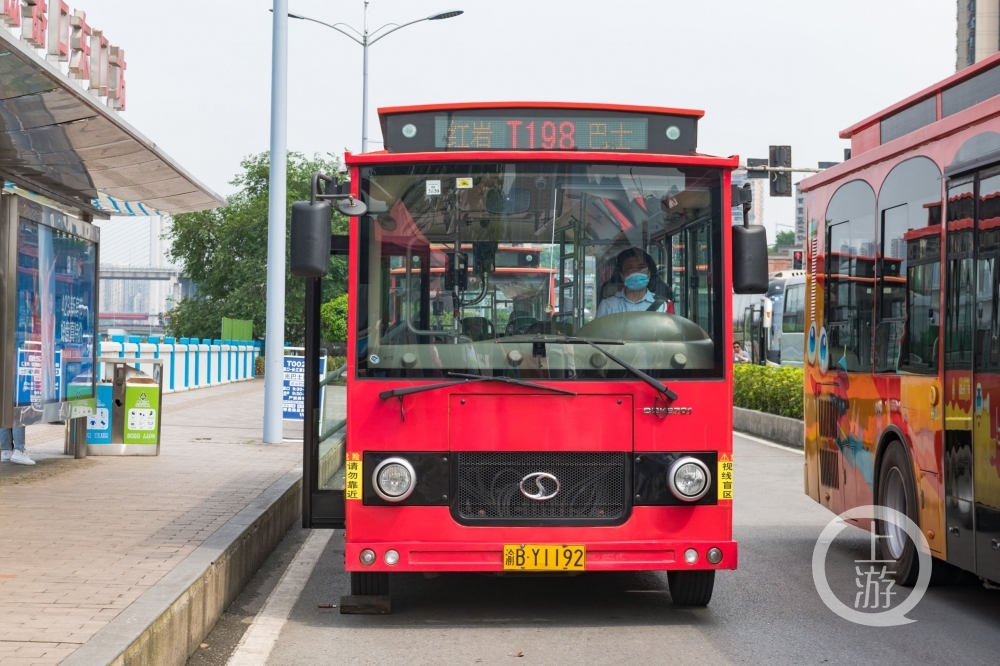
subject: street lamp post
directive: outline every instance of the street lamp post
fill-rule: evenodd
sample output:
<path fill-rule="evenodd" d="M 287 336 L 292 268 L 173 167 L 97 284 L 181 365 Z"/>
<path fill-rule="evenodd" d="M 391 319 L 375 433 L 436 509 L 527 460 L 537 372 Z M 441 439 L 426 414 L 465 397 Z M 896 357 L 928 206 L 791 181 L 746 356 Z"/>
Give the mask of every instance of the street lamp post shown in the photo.
<path fill-rule="evenodd" d="M 400 29 L 419 22 L 430 20 L 443 20 L 464 14 L 464 10 L 451 10 L 437 13 L 401 24 L 389 23 L 382 26 L 373 32 L 369 32 L 368 11 L 370 0 L 364 0 L 364 23 L 363 32 L 359 32 L 350 26 L 343 23 L 328 24 L 322 21 L 298 14 L 288 13 L 288 17 L 313 22 L 333 29 L 343 34 L 362 46 L 363 52 L 362 149 L 362 153 L 367 152 L 368 136 L 368 48 L 382 38 Z"/>
<path fill-rule="evenodd" d="M 265 392 L 263 428 L 263 442 L 268 443 L 281 443 L 283 438 L 282 401 L 285 300 L 285 273 L 287 126 L 287 0 L 274 0 L 274 13 L 272 31 L 272 60 L 268 231 L 266 279 L 265 364 Z"/>

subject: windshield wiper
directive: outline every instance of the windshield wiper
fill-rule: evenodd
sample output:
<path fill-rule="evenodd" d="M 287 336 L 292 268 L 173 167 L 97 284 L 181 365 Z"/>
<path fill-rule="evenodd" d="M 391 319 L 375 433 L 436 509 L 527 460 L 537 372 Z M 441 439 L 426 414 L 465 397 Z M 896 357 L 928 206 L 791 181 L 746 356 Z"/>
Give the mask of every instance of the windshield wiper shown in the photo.
<path fill-rule="evenodd" d="M 555 336 L 551 337 L 516 341 L 533 344 L 546 344 L 550 343 L 563 344 L 586 344 L 599 351 L 613 362 L 618 364 L 634 376 L 640 379 L 671 400 L 675 400 L 679 397 L 664 384 L 642 371 L 638 369 L 598 346 L 599 344 L 610 345 L 624 345 L 623 341 L 594 340 L 568 336 Z"/>
<path fill-rule="evenodd" d="M 403 388 L 398 388 L 381 392 L 377 395 L 382 401 L 390 398 L 396 397 L 400 398 L 407 395 L 444 388 L 469 383 L 471 383 L 467 380 L 449 382 L 430 385 L 425 385 Z M 476 380 L 482 382 L 483 377 Z"/>
<path fill-rule="evenodd" d="M 468 378 L 467 381 L 497 381 L 524 387 L 539 389 L 550 391 L 565 395 L 576 396 L 577 393 L 563 389 L 521 380 L 505 376 L 487 376 L 468 374 L 464 373 L 448 372 L 449 376 Z"/>
<path fill-rule="evenodd" d="M 444 388 L 487 381 L 499 381 L 520 386 L 545 390 L 562 394 L 576 396 L 575 392 L 507 377 L 501 376 L 490 376 L 461 373 L 449 372 L 448 376 L 461 377 L 461 380 L 436 384 L 393 389 L 379 393 L 379 398 L 383 400 L 395 397 L 400 398 L 407 395 Z"/>

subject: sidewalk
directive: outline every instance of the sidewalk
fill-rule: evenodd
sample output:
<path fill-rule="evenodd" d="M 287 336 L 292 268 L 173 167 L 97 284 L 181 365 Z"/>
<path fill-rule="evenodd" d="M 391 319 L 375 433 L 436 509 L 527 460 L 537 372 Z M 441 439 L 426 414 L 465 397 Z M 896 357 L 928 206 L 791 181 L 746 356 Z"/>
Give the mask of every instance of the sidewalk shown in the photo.
<path fill-rule="evenodd" d="M 56 664 L 66 658 L 188 556 L 213 533 L 289 471 L 301 466 L 301 444 L 293 441 L 274 446 L 262 444 L 263 380 L 257 380 L 164 396 L 160 457 L 94 457 L 77 461 L 62 455 L 63 426 L 28 427 L 28 452 L 40 463 L 32 468 L 3 463 L 0 469 L 0 664 Z"/>

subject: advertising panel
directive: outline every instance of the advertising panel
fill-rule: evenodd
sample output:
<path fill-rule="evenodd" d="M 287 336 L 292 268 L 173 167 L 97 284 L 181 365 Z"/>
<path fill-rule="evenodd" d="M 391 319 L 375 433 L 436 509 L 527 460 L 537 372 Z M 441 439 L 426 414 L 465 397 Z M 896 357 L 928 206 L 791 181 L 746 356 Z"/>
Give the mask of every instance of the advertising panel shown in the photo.
<path fill-rule="evenodd" d="M 4 243 L 9 263 L 3 265 L 7 287 L 2 299 L 4 337 L 9 341 L 4 346 L 3 371 L 3 420 L 19 424 L 58 420 L 90 413 L 84 406 L 92 408 L 95 395 L 95 338 L 97 310 L 98 232 L 92 225 L 22 197 L 4 196 Z"/>

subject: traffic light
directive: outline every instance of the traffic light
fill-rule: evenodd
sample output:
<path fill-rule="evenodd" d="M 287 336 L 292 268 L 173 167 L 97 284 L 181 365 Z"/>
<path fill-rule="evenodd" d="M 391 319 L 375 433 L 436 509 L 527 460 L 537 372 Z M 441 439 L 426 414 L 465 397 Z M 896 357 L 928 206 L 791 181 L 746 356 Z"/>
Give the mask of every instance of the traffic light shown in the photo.
<path fill-rule="evenodd" d="M 770 196 L 792 197 L 791 172 L 770 172 Z M 791 168 L 792 164 L 790 146 L 769 146 L 769 167 Z"/>
<path fill-rule="evenodd" d="M 795 250 L 793 253 L 793 269 L 797 270 L 801 270 L 803 267 L 803 252 L 800 250 Z"/>

